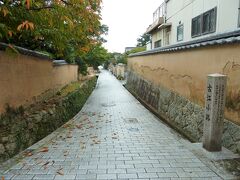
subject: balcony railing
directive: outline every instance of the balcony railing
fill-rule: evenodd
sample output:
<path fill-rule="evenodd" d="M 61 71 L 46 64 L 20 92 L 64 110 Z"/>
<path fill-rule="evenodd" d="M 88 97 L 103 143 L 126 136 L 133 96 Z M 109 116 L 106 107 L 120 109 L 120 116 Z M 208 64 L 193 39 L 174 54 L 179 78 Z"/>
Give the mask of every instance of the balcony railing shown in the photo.
<path fill-rule="evenodd" d="M 166 3 L 165 2 L 163 3 L 157 8 L 153 14 L 153 22 L 154 22 L 160 18 L 160 17 L 164 17 L 166 14 Z"/>
<path fill-rule="evenodd" d="M 146 33 L 151 33 L 153 31 L 159 26 L 164 23 L 165 23 L 166 11 L 166 4 L 165 2 L 161 4 L 156 10 L 153 14 L 153 22 L 147 29 Z"/>

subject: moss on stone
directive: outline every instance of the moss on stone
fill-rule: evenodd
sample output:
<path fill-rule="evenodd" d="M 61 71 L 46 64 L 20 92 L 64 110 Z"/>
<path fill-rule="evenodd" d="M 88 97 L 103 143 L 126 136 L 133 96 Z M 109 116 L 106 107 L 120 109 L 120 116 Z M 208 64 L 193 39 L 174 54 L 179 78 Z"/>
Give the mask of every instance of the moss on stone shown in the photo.
<path fill-rule="evenodd" d="M 1 138 L 0 138 L 0 142 L 6 149 L 4 153 L 0 154 L 0 163 L 12 157 L 23 150 L 45 137 L 61 126 L 76 115 L 81 109 L 94 89 L 96 84 L 96 78 L 92 78 L 94 79 L 89 80 L 82 85 L 79 84 L 79 82 L 70 84 L 70 85 L 63 88 L 61 95 L 61 97 L 57 96 L 54 100 L 49 100 L 49 102 L 43 102 L 43 104 L 37 105 L 31 105 L 31 107 L 24 109 L 23 107 L 15 109 L 8 106 L 8 108 L 5 114 L 1 115 L 0 120 L 0 137 L 6 137 L 11 137 L 11 140 L 7 142 L 2 142 Z M 34 109 L 34 106 L 38 106 L 38 107 Z"/>

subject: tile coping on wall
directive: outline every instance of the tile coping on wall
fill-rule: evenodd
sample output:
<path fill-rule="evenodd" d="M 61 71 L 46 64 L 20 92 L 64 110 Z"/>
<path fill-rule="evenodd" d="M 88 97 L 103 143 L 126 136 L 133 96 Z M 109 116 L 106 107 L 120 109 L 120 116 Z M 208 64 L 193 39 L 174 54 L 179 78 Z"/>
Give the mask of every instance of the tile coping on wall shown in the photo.
<path fill-rule="evenodd" d="M 200 39 L 171 45 L 163 47 L 156 48 L 148 51 L 139 52 L 139 53 L 130 54 L 129 57 L 142 56 L 155 54 L 160 53 L 176 51 L 189 49 L 202 47 L 207 46 L 220 45 L 227 44 L 240 43 L 240 30 L 236 30 L 236 31 L 229 32 L 215 35 L 208 37 Z"/>
<path fill-rule="evenodd" d="M 13 45 L 11 45 L 11 47 L 17 50 L 20 54 L 32 56 L 40 58 L 44 60 L 51 60 L 51 58 L 46 54 L 39 52 L 31 50 L 17 46 Z M 9 44 L 4 43 L 0 42 L 0 50 L 6 50 L 6 48 L 10 47 Z"/>
<path fill-rule="evenodd" d="M 69 65 L 65 60 L 55 60 L 50 58 L 50 56 L 41 52 L 31 50 L 17 46 L 13 46 L 15 45 L 11 46 L 18 51 L 16 52 L 19 52 L 21 54 L 35 57 L 40 58 L 43 60 L 49 60 L 53 62 L 53 66 L 56 66 Z M 11 47 L 8 44 L 0 42 L 0 50 L 4 51 L 7 47 Z M 74 65 L 76 64 L 72 64 L 70 65 Z"/>

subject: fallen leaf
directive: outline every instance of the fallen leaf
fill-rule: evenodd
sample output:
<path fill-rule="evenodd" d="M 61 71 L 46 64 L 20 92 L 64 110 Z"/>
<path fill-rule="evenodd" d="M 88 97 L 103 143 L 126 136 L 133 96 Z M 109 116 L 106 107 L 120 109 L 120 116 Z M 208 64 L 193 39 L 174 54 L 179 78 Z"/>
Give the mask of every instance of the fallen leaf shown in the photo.
<path fill-rule="evenodd" d="M 75 126 L 79 129 L 82 129 L 82 125 L 77 125 Z"/>
<path fill-rule="evenodd" d="M 62 169 L 62 168 L 58 170 L 57 173 L 58 174 L 63 176 L 64 174 L 63 170 Z"/>
<path fill-rule="evenodd" d="M 44 161 L 41 160 L 36 163 L 37 165 L 42 163 Z"/>
<path fill-rule="evenodd" d="M 100 141 L 97 141 L 93 143 L 97 144 L 100 144 L 102 142 Z"/>
<path fill-rule="evenodd" d="M 94 138 L 92 139 L 97 138 L 98 138 L 98 136 L 93 136 L 90 138 Z"/>
<path fill-rule="evenodd" d="M 2 176 L 1 180 L 5 180 L 4 176 Z"/>
<path fill-rule="evenodd" d="M 48 160 L 47 162 L 42 165 L 45 166 L 49 164 L 50 162 Z"/>
<path fill-rule="evenodd" d="M 34 155 L 30 152 L 26 153 L 26 156 L 30 156 Z"/>
<path fill-rule="evenodd" d="M 49 152 L 48 147 L 44 147 L 38 152 L 48 152 L 48 150 Z"/>
<path fill-rule="evenodd" d="M 69 154 L 68 151 L 64 151 L 64 156 L 67 156 Z"/>
<path fill-rule="evenodd" d="M 68 138 L 72 138 L 73 136 L 69 134 L 67 137 Z"/>
<path fill-rule="evenodd" d="M 63 128 L 68 128 L 69 126 L 69 124 L 65 124 L 64 126 L 63 124 Z"/>

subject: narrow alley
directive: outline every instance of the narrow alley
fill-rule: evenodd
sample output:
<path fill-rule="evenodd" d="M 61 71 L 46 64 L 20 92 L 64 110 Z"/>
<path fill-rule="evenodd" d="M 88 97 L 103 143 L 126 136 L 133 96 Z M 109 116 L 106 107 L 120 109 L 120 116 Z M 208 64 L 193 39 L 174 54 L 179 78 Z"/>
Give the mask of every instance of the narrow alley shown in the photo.
<path fill-rule="evenodd" d="M 188 148 L 183 141 L 187 141 L 182 138 L 170 128 L 163 123 L 135 99 L 122 85 L 116 78 L 107 71 L 104 71 L 100 74 L 96 88 L 81 111 L 71 120 L 66 124 L 50 135 L 31 147 L 22 154 L 22 157 L 15 158 L 15 161 L 10 163 L 11 168 L 5 171 L 2 176 L 6 179 L 90 179 L 195 179 L 223 179 L 214 172 L 196 157 Z"/>

